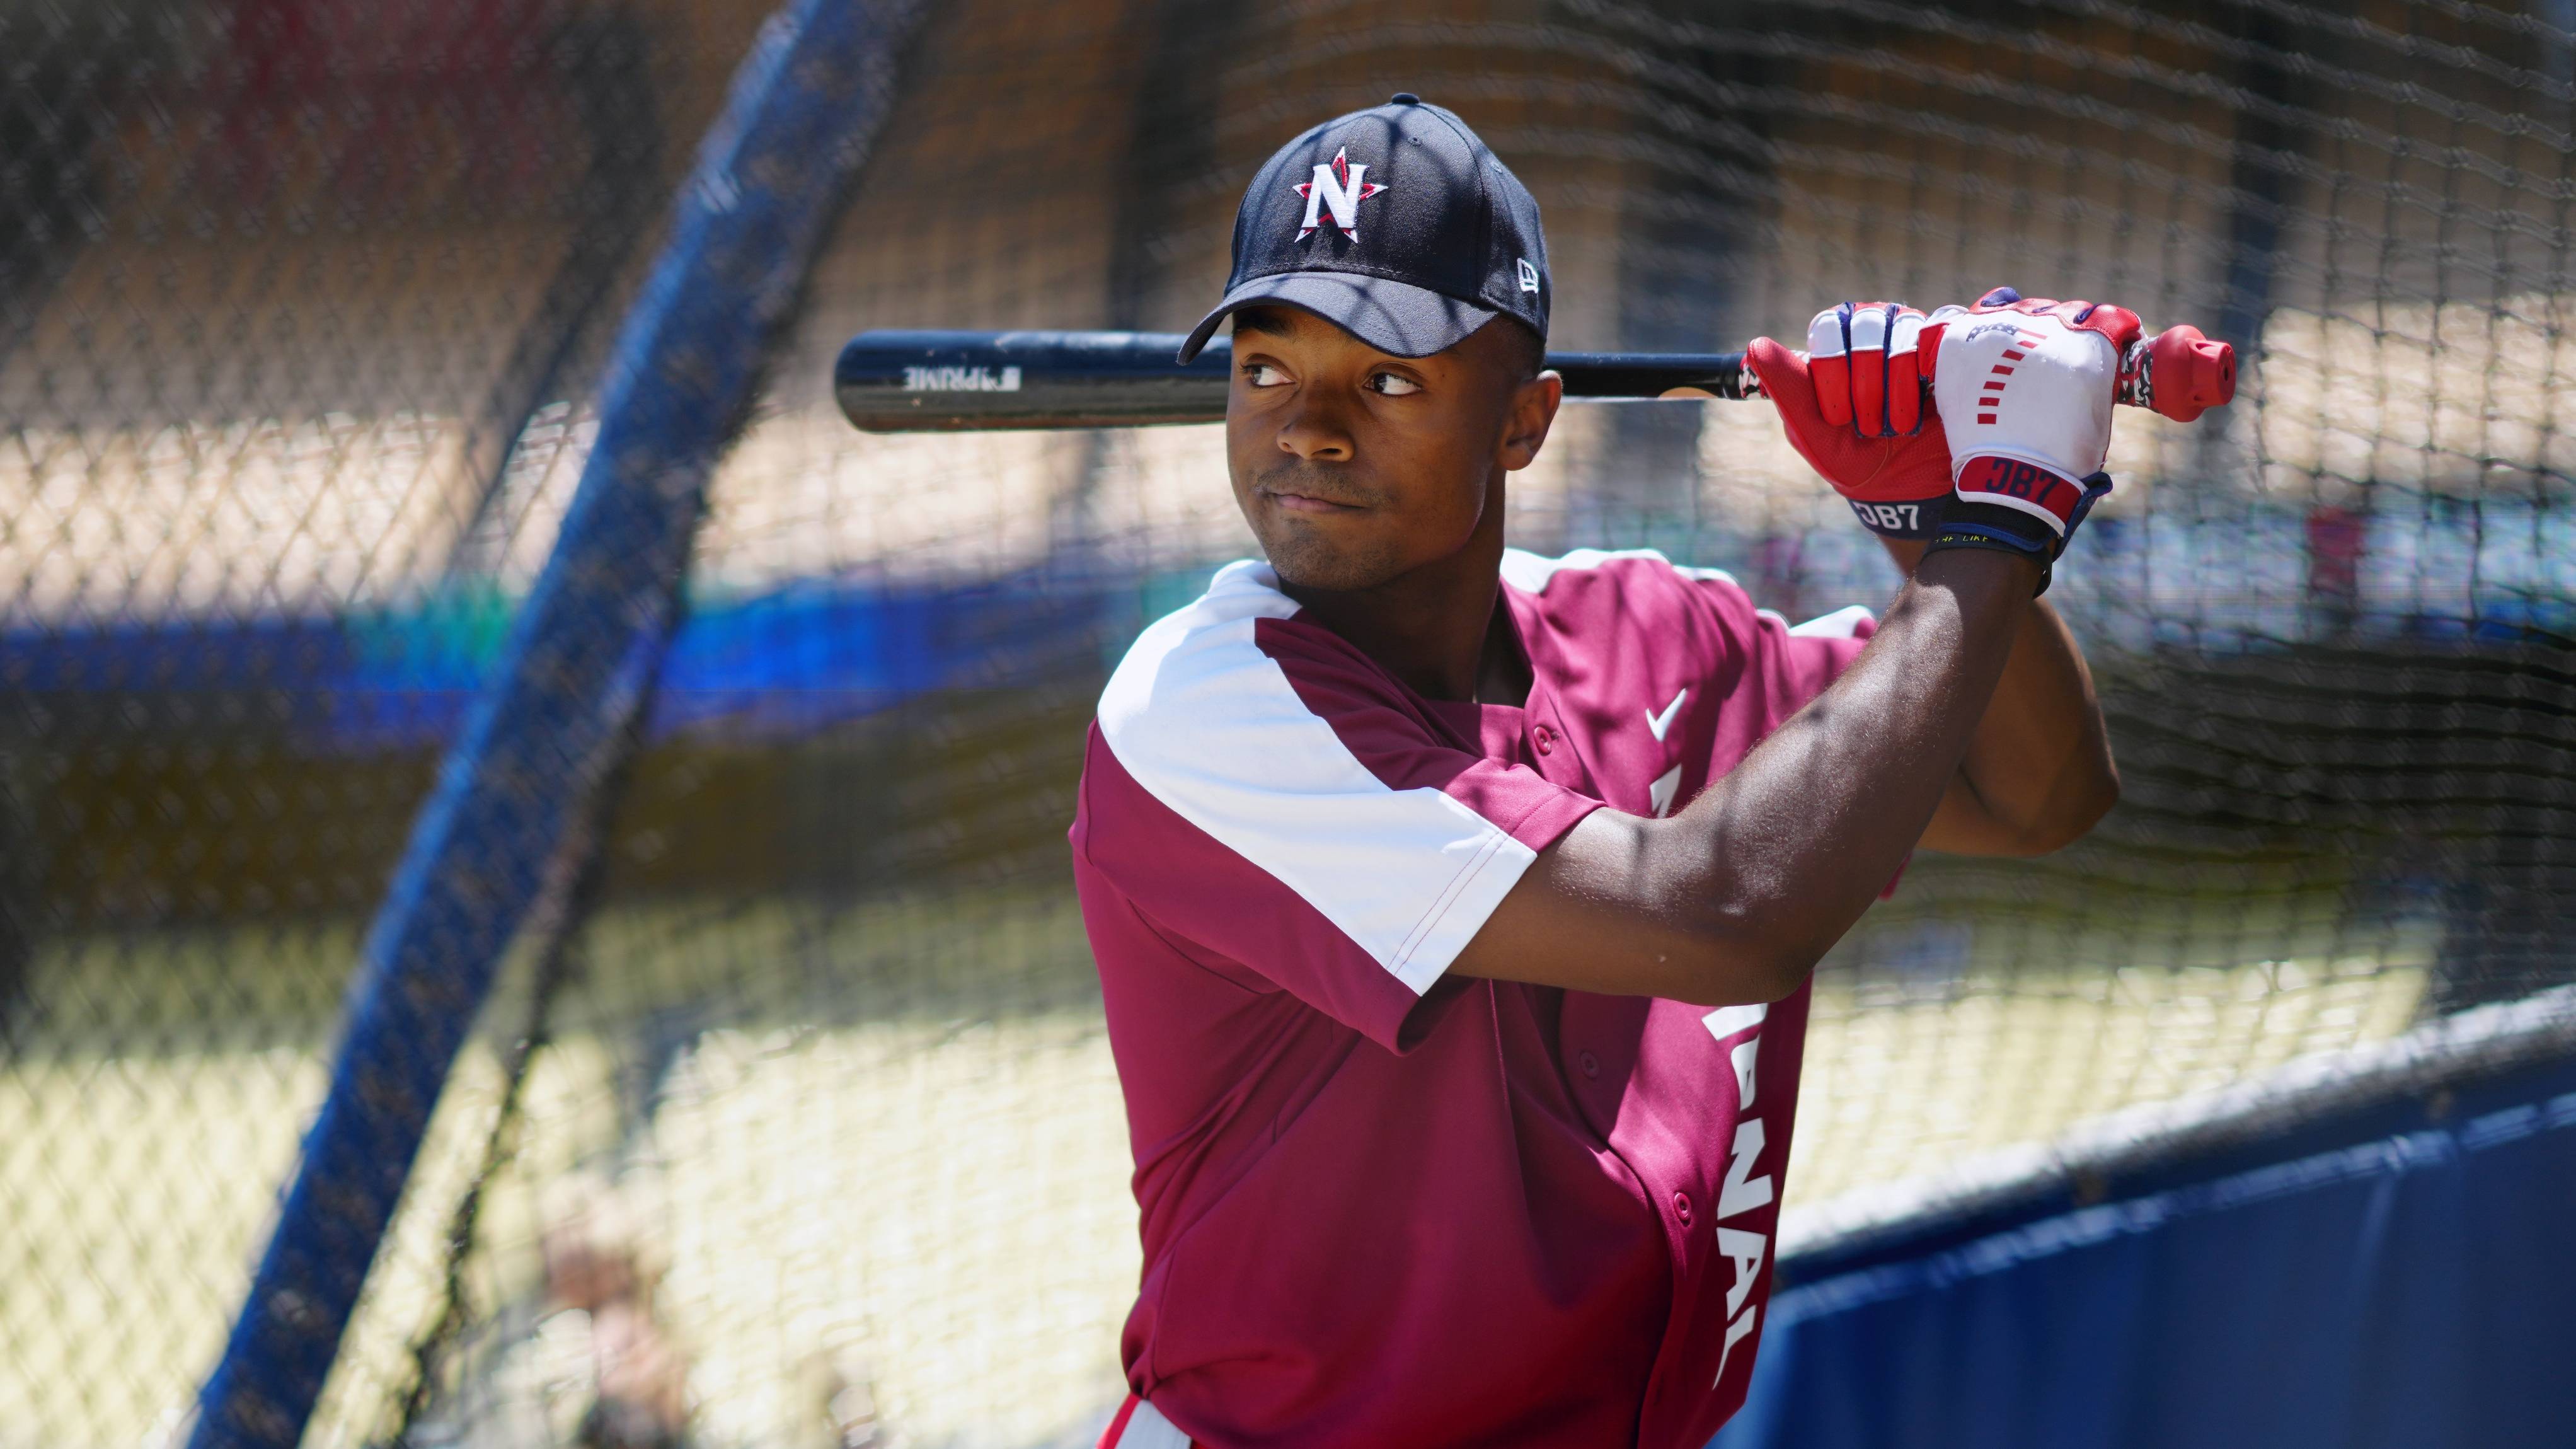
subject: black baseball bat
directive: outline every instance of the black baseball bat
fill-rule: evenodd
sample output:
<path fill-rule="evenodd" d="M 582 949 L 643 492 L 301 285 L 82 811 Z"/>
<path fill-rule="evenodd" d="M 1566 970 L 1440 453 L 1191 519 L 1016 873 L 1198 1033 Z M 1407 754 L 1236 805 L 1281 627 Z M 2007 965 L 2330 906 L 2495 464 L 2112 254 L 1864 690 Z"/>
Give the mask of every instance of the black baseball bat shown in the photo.
<path fill-rule="evenodd" d="M 1173 360 L 1183 339 L 1179 334 L 1129 332 L 873 330 L 854 337 L 839 354 L 835 370 L 836 399 L 851 422 L 867 432 L 892 432 L 1101 427 L 1222 421 L 1230 377 L 1230 339 L 1217 337 L 1187 366 Z M 1693 354 L 1551 353 L 1545 364 L 1563 375 L 1566 396 L 1592 399 L 1739 398 L 1759 395 L 1740 353 Z"/>
<path fill-rule="evenodd" d="M 863 431 L 894 432 L 1107 427 L 1222 421 L 1230 382 L 1230 339 L 1216 338 L 1187 366 L 1174 361 L 1182 336 L 1143 332 L 871 330 L 851 339 L 836 359 L 835 392 L 845 416 Z M 1605 400 L 1744 399 L 1763 395 L 1740 353 L 1672 354 L 1549 352 L 1545 365 L 1561 375 L 1568 398 Z M 2186 421 L 2232 399 L 2235 379 L 2233 349 L 2184 324 L 2128 344 L 2117 401 Z"/>

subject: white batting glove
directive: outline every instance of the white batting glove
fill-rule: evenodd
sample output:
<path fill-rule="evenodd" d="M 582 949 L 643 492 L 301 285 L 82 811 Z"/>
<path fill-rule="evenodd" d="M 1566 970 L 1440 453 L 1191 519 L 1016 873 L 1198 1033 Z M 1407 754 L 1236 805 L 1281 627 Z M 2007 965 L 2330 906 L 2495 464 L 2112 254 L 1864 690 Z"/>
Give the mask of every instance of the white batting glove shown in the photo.
<path fill-rule="evenodd" d="M 2009 288 L 1997 288 L 1971 307 L 1943 306 L 1924 323 L 1924 341 L 1940 331 L 1931 388 L 1951 452 L 1953 494 L 1931 547 L 1993 547 L 2033 554 L 2045 565 L 2057 557 L 2088 510 L 2112 485 L 2104 471 L 2121 358 L 2143 331 L 2137 314 L 2116 306 L 2022 298 Z"/>

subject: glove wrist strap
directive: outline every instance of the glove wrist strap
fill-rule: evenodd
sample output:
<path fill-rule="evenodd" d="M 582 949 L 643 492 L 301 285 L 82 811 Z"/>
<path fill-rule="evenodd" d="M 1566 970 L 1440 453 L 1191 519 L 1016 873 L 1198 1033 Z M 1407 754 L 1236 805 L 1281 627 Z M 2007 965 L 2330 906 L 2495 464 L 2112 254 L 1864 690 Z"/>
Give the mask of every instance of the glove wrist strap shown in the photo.
<path fill-rule="evenodd" d="M 1931 534 L 1924 556 L 1948 549 L 1985 549 L 2015 553 L 2039 563 L 2040 575 L 2033 597 L 2046 593 L 2052 579 L 2054 561 L 2062 543 L 2042 521 L 2006 506 L 1954 499 L 1945 508 L 1939 525 Z"/>
<path fill-rule="evenodd" d="M 1918 500 L 1872 501 L 1846 497 L 1846 501 L 1862 525 L 1885 539 L 1925 540 L 1933 537 L 1952 496 L 1947 493 Z"/>

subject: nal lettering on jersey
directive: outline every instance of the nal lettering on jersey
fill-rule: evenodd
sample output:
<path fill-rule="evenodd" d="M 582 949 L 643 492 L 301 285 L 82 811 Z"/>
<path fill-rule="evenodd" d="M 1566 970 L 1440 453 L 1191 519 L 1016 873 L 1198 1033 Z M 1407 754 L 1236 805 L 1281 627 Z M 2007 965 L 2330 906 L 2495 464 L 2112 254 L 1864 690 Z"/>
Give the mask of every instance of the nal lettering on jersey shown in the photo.
<path fill-rule="evenodd" d="M 1332 224 L 1348 239 L 1356 241 L 1360 202 L 1388 190 L 1387 186 L 1366 181 L 1367 164 L 1351 165 L 1344 148 L 1339 148 L 1331 163 L 1314 166 L 1311 180 L 1294 188 L 1307 201 L 1297 239 L 1304 240 L 1320 227 L 1324 214 L 1329 212 Z"/>
<path fill-rule="evenodd" d="M 1771 1204 L 1776 1196 L 1773 1176 L 1759 1169 L 1768 1139 L 1764 1121 L 1751 1113 L 1757 1104 L 1757 1068 L 1764 1007 L 1728 1007 L 1706 1015 L 1703 1022 L 1726 1051 L 1738 1089 L 1737 1118 L 1715 1215 L 1718 1255 L 1728 1262 L 1732 1275 L 1727 1290 L 1727 1322 L 1712 1390 L 1721 1385 L 1734 1348 L 1756 1331 L 1761 1305 L 1749 1301 L 1770 1249 L 1767 1233 L 1726 1226 L 1727 1220 Z"/>
<path fill-rule="evenodd" d="M 1664 818 L 1669 815 L 1677 794 L 1683 767 L 1677 764 L 1650 784 L 1651 814 L 1653 818 Z"/>

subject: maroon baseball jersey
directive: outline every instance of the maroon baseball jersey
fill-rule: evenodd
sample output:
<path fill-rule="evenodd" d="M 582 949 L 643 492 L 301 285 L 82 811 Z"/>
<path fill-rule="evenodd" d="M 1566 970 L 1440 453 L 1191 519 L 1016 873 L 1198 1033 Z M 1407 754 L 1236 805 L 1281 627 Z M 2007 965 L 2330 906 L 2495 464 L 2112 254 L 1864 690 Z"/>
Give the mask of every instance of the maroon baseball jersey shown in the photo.
<path fill-rule="evenodd" d="M 1757 1344 L 1805 1026 L 1806 992 L 1772 1006 L 1719 1009 L 1456 977 L 1446 970 L 1537 854 L 1595 808 L 1668 815 L 1815 694 L 1860 650 L 1869 616 L 1857 608 L 1793 630 L 1718 572 L 1680 568 L 1649 552 L 1541 558 L 1513 550 L 1504 560 L 1502 596 L 1535 680 L 1524 707 L 1427 701 L 1298 608 L 1261 563 L 1227 565 L 1200 600 L 1146 629 L 1103 692 L 1070 839 L 1130 1123 L 1145 1269 L 1121 1348 L 1131 1389 L 1180 1432 L 1207 1446 L 1634 1444 L 1698 1449 L 1743 1399 Z"/>

